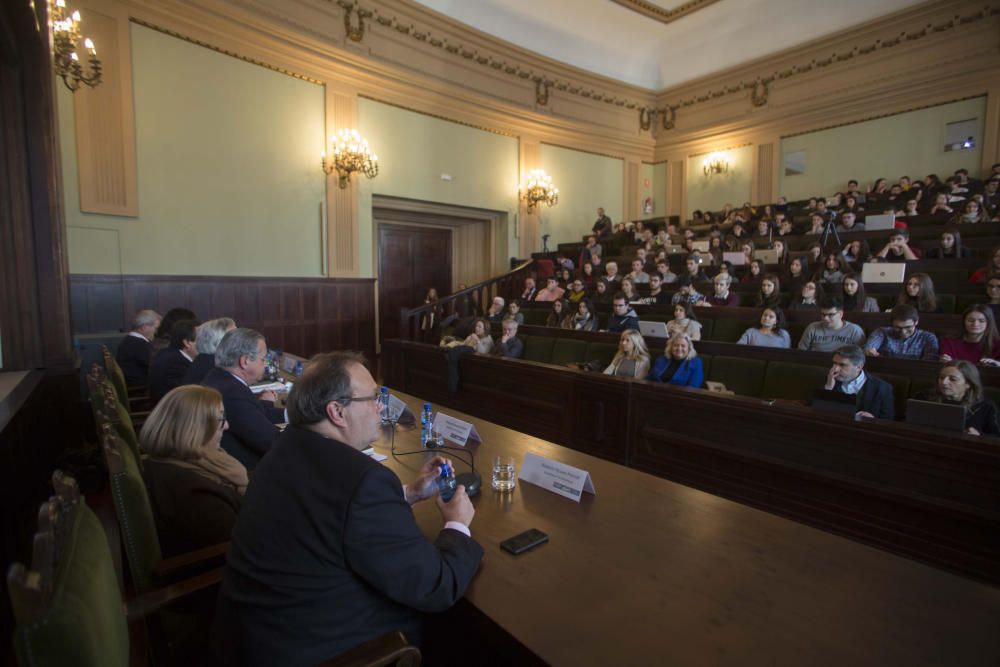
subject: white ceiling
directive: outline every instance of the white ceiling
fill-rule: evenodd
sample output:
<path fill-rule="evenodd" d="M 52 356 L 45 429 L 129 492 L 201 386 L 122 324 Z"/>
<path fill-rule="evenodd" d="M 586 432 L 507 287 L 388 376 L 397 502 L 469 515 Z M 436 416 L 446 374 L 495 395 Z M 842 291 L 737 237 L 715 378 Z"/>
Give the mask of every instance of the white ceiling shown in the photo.
<path fill-rule="evenodd" d="M 608 0 L 415 0 L 421 4 L 486 33 L 548 57 L 611 78 L 658 91 L 801 44 L 922 2 L 924 0 L 720 0 L 666 24 Z M 651 0 L 667 10 L 684 4 L 685 0 Z"/>

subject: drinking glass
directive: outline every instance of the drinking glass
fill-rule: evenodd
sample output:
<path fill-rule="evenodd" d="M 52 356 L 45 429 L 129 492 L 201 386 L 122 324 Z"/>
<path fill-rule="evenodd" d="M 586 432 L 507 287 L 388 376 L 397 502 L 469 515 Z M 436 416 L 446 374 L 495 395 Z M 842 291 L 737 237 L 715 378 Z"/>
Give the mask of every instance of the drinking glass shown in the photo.
<path fill-rule="evenodd" d="M 513 490 L 516 485 L 516 474 L 514 457 L 510 456 L 498 456 L 494 458 L 492 474 L 492 488 L 496 491 L 505 492 Z"/>

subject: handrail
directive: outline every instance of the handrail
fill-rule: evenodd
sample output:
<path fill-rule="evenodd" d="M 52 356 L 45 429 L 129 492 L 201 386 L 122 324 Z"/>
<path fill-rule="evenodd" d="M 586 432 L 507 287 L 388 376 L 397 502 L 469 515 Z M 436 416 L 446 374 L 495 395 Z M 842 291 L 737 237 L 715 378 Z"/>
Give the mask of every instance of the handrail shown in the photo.
<path fill-rule="evenodd" d="M 483 304 L 490 302 L 497 296 L 501 296 L 508 300 L 519 293 L 521 284 L 535 260 L 527 260 L 510 271 L 497 277 L 490 278 L 432 303 L 424 304 L 414 308 L 400 308 L 400 339 L 422 341 L 430 337 L 433 327 L 423 327 L 424 318 L 433 311 L 438 319 L 451 315 L 463 316 L 480 314 Z"/>

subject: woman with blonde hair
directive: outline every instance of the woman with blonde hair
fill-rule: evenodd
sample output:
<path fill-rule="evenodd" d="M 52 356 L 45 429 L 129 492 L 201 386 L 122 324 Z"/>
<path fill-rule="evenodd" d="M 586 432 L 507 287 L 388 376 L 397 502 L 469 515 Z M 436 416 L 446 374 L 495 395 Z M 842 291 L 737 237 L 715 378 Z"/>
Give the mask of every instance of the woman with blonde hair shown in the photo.
<path fill-rule="evenodd" d="M 702 362 L 697 353 L 690 337 L 684 334 L 678 334 L 668 340 L 665 347 L 664 355 L 658 358 L 648 379 L 676 386 L 684 386 L 700 388 L 704 385 L 704 374 Z"/>
<path fill-rule="evenodd" d="M 621 377 L 644 378 L 649 371 L 650 365 L 650 356 L 644 340 L 639 332 L 633 329 L 624 330 L 620 338 L 619 350 L 608 367 L 604 370 L 604 374 L 613 375 Z"/>
<path fill-rule="evenodd" d="M 228 427 L 220 393 L 214 389 L 196 385 L 185 385 L 172 390 L 159 402 L 145 422 L 140 433 L 140 446 L 145 456 L 143 473 L 164 557 L 180 554 L 229 540 L 248 481 L 247 471 L 241 463 L 220 448 L 222 434 Z"/>

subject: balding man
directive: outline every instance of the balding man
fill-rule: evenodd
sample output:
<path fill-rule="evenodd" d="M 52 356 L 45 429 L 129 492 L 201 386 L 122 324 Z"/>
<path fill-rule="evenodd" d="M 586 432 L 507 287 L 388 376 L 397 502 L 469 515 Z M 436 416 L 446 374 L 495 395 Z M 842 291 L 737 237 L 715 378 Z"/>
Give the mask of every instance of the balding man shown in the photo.
<path fill-rule="evenodd" d="M 116 355 L 116 360 L 123 372 L 127 386 L 146 386 L 148 382 L 152 351 L 151 342 L 161 321 L 161 317 L 156 311 L 147 309 L 138 311 L 133 318 L 130 330 L 120 343 Z"/>
<path fill-rule="evenodd" d="M 209 371 L 201 385 L 216 389 L 222 394 L 224 407 L 229 427 L 223 434 L 221 445 L 224 450 L 242 463 L 249 470 L 253 470 L 258 462 L 269 450 L 273 441 L 278 434 L 276 424 L 285 422 L 284 411 L 272 406 L 276 396 L 271 392 L 263 392 L 258 399 L 250 389 L 250 385 L 259 381 L 265 372 L 267 348 L 264 336 L 252 329 L 236 328 L 224 335 L 215 353 L 215 368 Z"/>

